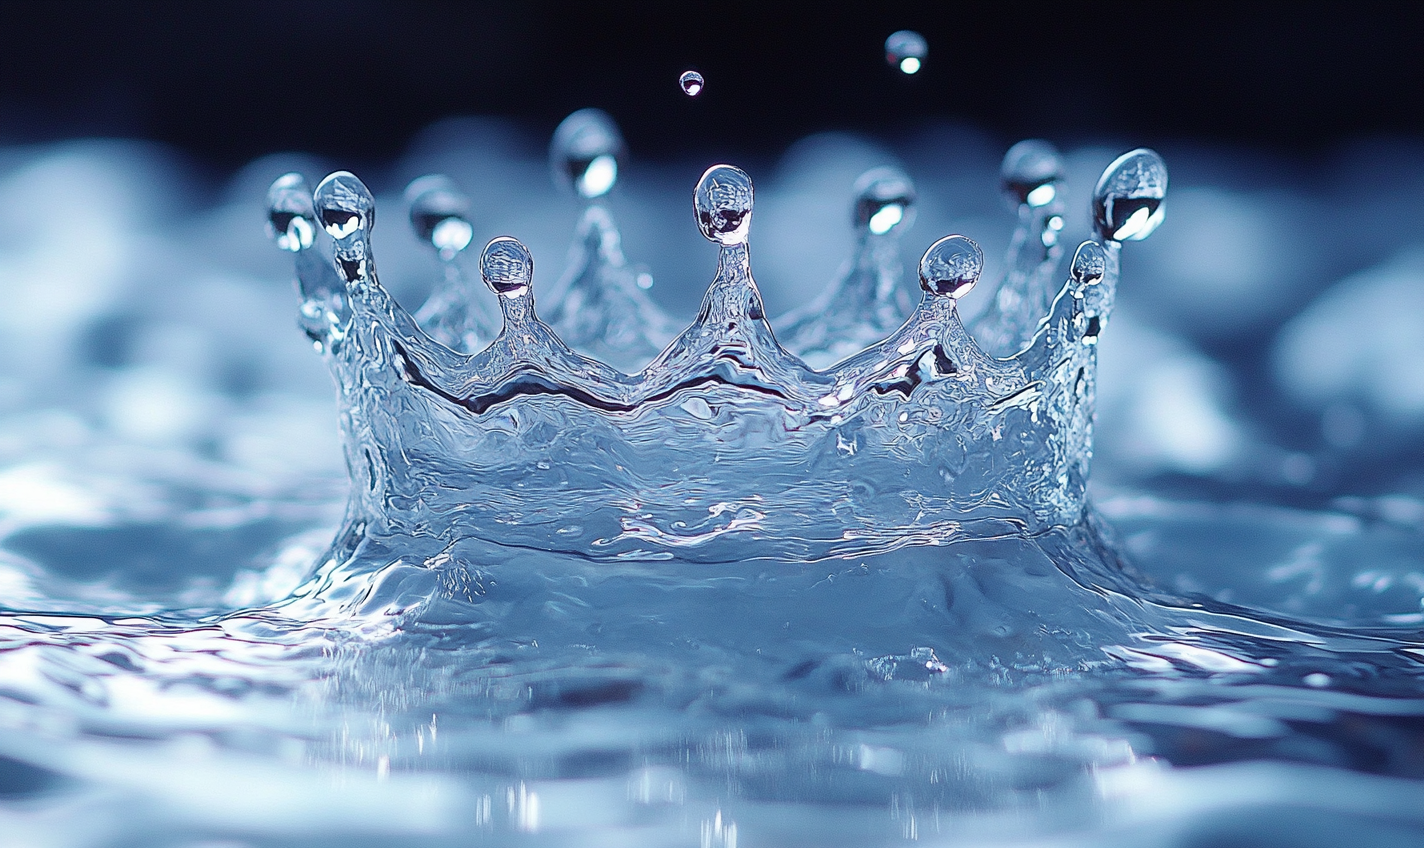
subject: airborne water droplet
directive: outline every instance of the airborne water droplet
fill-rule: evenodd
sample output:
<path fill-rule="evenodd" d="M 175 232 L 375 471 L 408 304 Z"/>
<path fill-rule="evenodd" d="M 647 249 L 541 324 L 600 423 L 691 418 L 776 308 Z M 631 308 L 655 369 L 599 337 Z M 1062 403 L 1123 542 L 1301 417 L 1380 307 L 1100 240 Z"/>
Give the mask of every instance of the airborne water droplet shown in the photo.
<path fill-rule="evenodd" d="M 1092 207 L 1095 226 L 1100 237 L 1106 240 L 1123 241 L 1141 240 L 1151 234 L 1161 222 L 1165 213 L 1163 205 L 1168 185 L 1168 173 L 1163 159 L 1153 150 L 1139 148 L 1123 155 L 1109 165 L 1095 187 Z"/>
<path fill-rule="evenodd" d="M 533 262 L 530 252 L 521 242 L 512 237 L 502 236 L 491 240 L 482 253 L 480 264 L 482 277 L 488 286 L 498 294 L 509 296 L 519 296 L 527 289 L 532 278 Z"/>
<path fill-rule="evenodd" d="M 704 87 L 704 79 L 702 75 L 696 71 L 688 70 L 681 74 L 679 81 L 680 86 L 685 94 L 689 96 L 697 96 Z"/>
<path fill-rule="evenodd" d="M 968 293 L 976 283 L 982 271 L 984 259 L 982 251 L 975 242 L 961 235 L 952 235 L 940 239 L 928 248 L 919 265 L 919 272 L 922 288 L 932 294 L 959 299 Z"/>
<path fill-rule="evenodd" d="M 1062 159 L 1055 147 L 1046 141 L 1032 139 L 1018 142 L 1006 153 L 1001 166 L 1001 179 L 1003 187 L 1014 203 L 1036 208 L 1044 206 L 1053 201 L 1057 194 L 1056 183 L 1062 180 L 1064 167 Z"/>
<path fill-rule="evenodd" d="M 1099 284 L 1102 280 L 1106 273 L 1107 262 L 1106 255 L 1103 248 L 1095 242 L 1088 241 L 1081 245 L 1072 259 L 1070 273 L 1074 281 L 1085 287 Z"/>
<path fill-rule="evenodd" d="M 701 231 L 707 239 L 725 245 L 741 244 L 747 240 L 753 203 L 753 187 L 749 176 L 738 168 L 727 165 L 714 165 L 703 174 L 694 192 L 695 210 Z"/>
<path fill-rule="evenodd" d="M 334 239 L 343 240 L 362 230 L 371 230 L 374 224 L 374 200 L 366 186 L 352 173 L 339 170 L 325 178 L 318 186 L 315 192 L 314 203 L 316 213 L 324 228 Z"/>
<path fill-rule="evenodd" d="M 913 30 L 902 30 L 891 34 L 886 40 L 884 46 L 887 63 L 908 75 L 916 74 L 921 68 L 927 53 L 927 43 L 923 36 Z"/>
<path fill-rule="evenodd" d="M 907 175 L 898 169 L 886 166 L 872 169 L 863 174 L 856 182 L 855 189 L 857 197 L 855 207 L 856 224 L 875 235 L 883 235 L 899 227 L 908 226 L 908 222 L 913 219 L 913 207 L 916 197 L 915 187 Z"/>
<path fill-rule="evenodd" d="M 268 233 L 280 249 L 297 252 L 311 246 L 315 230 L 315 215 L 312 205 L 312 194 L 301 174 L 290 173 L 278 178 L 270 188 L 268 196 Z"/>
<path fill-rule="evenodd" d="M 572 113 L 561 122 L 555 131 L 550 147 L 550 165 L 557 183 L 572 187 L 581 198 L 592 199 L 604 195 L 614 186 L 619 172 L 619 161 L 624 152 L 624 142 L 617 125 L 607 113 L 599 109 L 587 108 Z"/>
<path fill-rule="evenodd" d="M 410 221 L 417 237 L 433 246 L 443 259 L 449 260 L 468 246 L 473 236 L 473 227 L 469 220 L 469 199 L 446 177 L 439 175 L 429 175 L 414 180 L 405 192 L 410 206 Z"/>

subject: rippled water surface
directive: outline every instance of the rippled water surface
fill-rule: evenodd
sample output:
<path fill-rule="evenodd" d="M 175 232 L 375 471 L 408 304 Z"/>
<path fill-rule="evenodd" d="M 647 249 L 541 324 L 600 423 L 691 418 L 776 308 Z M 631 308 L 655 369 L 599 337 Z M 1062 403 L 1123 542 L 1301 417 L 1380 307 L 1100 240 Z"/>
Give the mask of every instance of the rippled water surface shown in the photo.
<path fill-rule="evenodd" d="M 1121 315 L 1104 339 L 1102 420 L 1093 521 L 1067 530 L 810 561 L 614 562 L 469 541 L 452 549 L 364 551 L 360 570 L 323 558 L 342 521 L 346 490 L 329 383 L 294 325 L 290 273 L 262 240 L 261 191 L 291 160 L 255 164 L 218 204 L 172 202 L 165 155 L 123 145 L 17 151 L 0 183 L 1 218 L 28 234 L 0 251 L 10 275 L 0 466 L 0 844 L 73 846 L 466 845 L 1074 845 L 1412 845 L 1424 840 L 1424 518 L 1408 387 L 1293 395 L 1292 341 L 1319 304 L 1248 305 L 1240 333 L 1281 339 L 1254 376 L 1221 352 L 1223 327 L 1195 324 L 1164 295 L 1132 292 L 1192 268 L 1171 260 L 1228 208 L 1260 232 L 1236 253 L 1288 251 L 1300 234 L 1211 182 L 1210 155 L 1180 219 L 1181 241 L 1125 261 Z M 798 248 L 846 255 L 850 242 L 790 226 L 806 196 L 850 196 L 849 180 L 813 176 L 900 159 L 922 184 L 914 253 L 944 232 L 982 230 L 991 263 L 1009 224 L 945 187 L 950 164 L 914 172 L 936 142 L 888 150 L 836 136 L 802 143 L 767 183 L 766 290 L 795 290 Z M 554 195 L 495 202 L 544 177 L 499 127 L 435 132 L 401 169 L 421 172 L 474 136 L 483 152 L 466 158 L 480 236 L 527 228 L 536 254 L 559 257 L 578 216 Z M 686 173 L 629 185 L 628 231 L 667 203 L 685 217 Z M 383 268 L 398 296 L 434 269 L 393 237 Z M 662 305 L 678 315 L 711 269 L 682 272 L 672 259 Z M 995 161 L 958 129 L 959 170 L 992 185 Z M 108 252 L 66 253 L 64 224 L 80 214 Z M 1087 150 L 1068 156 L 1079 172 L 1101 169 L 1107 158 Z M 1382 251 L 1375 279 L 1413 273 Z M 1326 205 L 1298 180 L 1299 206 Z M 86 187 L 84 204 L 59 190 Z"/>

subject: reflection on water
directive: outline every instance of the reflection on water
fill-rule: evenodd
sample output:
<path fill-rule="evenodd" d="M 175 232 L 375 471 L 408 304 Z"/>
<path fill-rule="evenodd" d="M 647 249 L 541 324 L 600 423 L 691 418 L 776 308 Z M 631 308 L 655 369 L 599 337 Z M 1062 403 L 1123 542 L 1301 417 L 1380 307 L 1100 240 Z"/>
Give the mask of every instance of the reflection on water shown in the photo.
<path fill-rule="evenodd" d="M 0 353 L 0 832 L 15 845 L 616 844 L 734 846 L 898 843 L 1121 845 L 1409 845 L 1424 839 L 1424 509 L 1412 418 L 1374 414 L 1388 401 L 1325 399 L 1356 409 L 1363 437 L 1347 444 L 1271 388 L 1275 368 L 1294 392 L 1291 354 L 1220 359 L 1222 333 L 1281 334 L 1284 352 L 1339 292 L 1240 310 L 1229 327 L 1165 309 L 1171 297 L 1132 290 L 1194 271 L 1133 254 L 1103 355 L 1125 361 L 1121 402 L 1105 401 L 1098 458 L 1100 526 L 815 562 L 610 563 L 474 544 L 418 568 L 395 552 L 362 574 L 321 565 L 345 499 L 329 386 L 293 323 L 288 273 L 257 227 L 265 185 L 291 161 L 256 163 L 217 208 L 172 208 L 178 182 L 157 152 L 91 145 L 15 153 L 0 180 L 7 330 Z M 434 131 L 403 167 L 416 174 L 441 159 L 471 194 L 476 238 L 514 231 L 540 256 L 561 257 L 580 213 L 548 186 L 539 146 L 523 149 L 495 124 Z M 869 143 L 845 138 L 804 142 L 760 197 L 774 231 L 756 244 L 770 270 L 828 261 L 822 281 L 851 250 L 851 225 L 795 232 L 796 209 L 831 194 L 845 207 Z M 900 164 L 917 182 L 914 252 L 944 232 L 1007 232 L 992 192 L 976 200 L 967 185 L 993 186 L 997 160 L 971 132 L 943 130 L 870 164 Z M 685 173 L 638 172 L 636 160 L 620 172 L 626 250 L 654 268 L 659 305 L 684 317 L 709 269 L 681 265 L 703 255 L 686 224 Z M 1203 462 L 1137 404 L 1153 376 L 1189 373 L 1180 390 L 1231 434 L 1229 461 Z M 1298 199 L 1290 231 L 1263 217 L 1283 204 L 1237 203 L 1232 214 L 1252 218 L 1253 261 L 1272 267 L 1348 204 L 1300 182 L 1272 188 Z M 413 239 L 390 226 L 381 272 L 411 305 L 441 272 Z M 1069 154 L 1067 192 L 1083 191 L 1110 156 Z M 844 163 L 845 185 L 819 185 L 799 164 L 817 156 Z M 109 247 L 89 253 L 63 249 L 76 223 Z M 811 282 L 763 278 L 769 301 Z M 1188 204 L 1153 239 L 1194 226 Z M 1315 293 L 1355 269 L 1329 266 Z M 960 159 L 930 159 L 950 138 Z M 45 204 L 45 215 L 20 215 L 16 203 Z M 1203 210 L 1227 197 L 1202 190 Z M 1004 253 L 986 237 L 988 263 Z"/>

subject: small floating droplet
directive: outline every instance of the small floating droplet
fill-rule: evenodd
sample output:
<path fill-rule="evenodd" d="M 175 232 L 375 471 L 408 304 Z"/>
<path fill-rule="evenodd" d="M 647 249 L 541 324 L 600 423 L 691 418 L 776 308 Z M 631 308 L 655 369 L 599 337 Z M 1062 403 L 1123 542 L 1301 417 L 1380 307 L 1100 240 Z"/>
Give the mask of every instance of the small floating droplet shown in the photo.
<path fill-rule="evenodd" d="M 753 187 L 749 176 L 738 168 L 727 165 L 714 165 L 704 173 L 697 184 L 694 194 L 695 209 L 700 230 L 707 239 L 725 245 L 743 244 L 748 236 L 753 204 Z"/>
<path fill-rule="evenodd" d="M 312 194 L 301 174 L 290 173 L 280 177 L 272 184 L 268 194 L 268 232 L 279 248 L 293 252 L 311 247 L 315 230 L 315 216 L 312 204 Z"/>
<path fill-rule="evenodd" d="M 1006 153 L 1001 166 L 1001 180 L 1004 189 L 1014 203 L 1037 208 L 1051 203 L 1058 193 L 1056 183 L 1062 180 L 1064 166 L 1060 154 L 1052 144 L 1041 140 L 1031 139 L 1017 143 Z"/>
<path fill-rule="evenodd" d="M 473 227 L 468 218 L 470 205 L 469 198 L 444 175 L 428 175 L 415 179 L 404 192 L 410 208 L 410 221 L 417 237 L 435 248 L 443 260 L 449 260 L 469 245 L 473 236 Z"/>
<path fill-rule="evenodd" d="M 369 231 L 374 226 L 375 203 L 369 191 L 359 178 L 347 171 L 338 171 L 326 177 L 318 186 L 315 192 L 314 203 L 318 218 L 331 237 L 339 240 L 344 239 L 362 230 Z"/>
<path fill-rule="evenodd" d="M 490 241 L 482 253 L 480 263 L 482 277 L 488 286 L 498 294 L 517 297 L 527 289 L 532 278 L 533 263 L 532 256 L 526 246 L 513 237 L 501 236 Z"/>
<path fill-rule="evenodd" d="M 912 180 L 899 169 L 887 166 L 872 169 L 864 173 L 855 184 L 857 198 L 855 206 L 856 224 L 875 235 L 883 235 L 896 229 L 906 227 L 912 221 L 916 193 Z"/>
<path fill-rule="evenodd" d="M 1163 159 L 1153 150 L 1140 148 L 1122 155 L 1108 166 L 1095 187 L 1092 206 L 1095 226 L 1100 237 L 1106 240 L 1131 241 L 1144 239 L 1160 225 L 1165 213 L 1163 204 L 1168 186 L 1168 173 Z"/>
<path fill-rule="evenodd" d="M 1083 286 L 1096 285 L 1101 282 L 1106 272 L 1106 255 L 1102 246 L 1090 240 L 1079 247 L 1072 260 L 1070 272 L 1073 280 Z"/>
<path fill-rule="evenodd" d="M 927 54 L 927 43 L 923 36 L 913 30 L 903 30 L 892 33 L 886 40 L 884 46 L 887 63 L 896 68 L 906 75 L 912 75 L 919 71 Z"/>
<path fill-rule="evenodd" d="M 951 235 L 937 241 L 927 249 L 919 265 L 919 272 L 922 288 L 929 293 L 959 299 L 968 293 L 976 283 L 982 271 L 984 259 L 982 251 L 974 241 L 961 235 Z"/>
<path fill-rule="evenodd" d="M 703 76 L 696 71 L 688 70 L 681 74 L 679 81 L 680 86 L 685 94 L 689 96 L 697 96 L 705 85 Z"/>
<path fill-rule="evenodd" d="M 564 119 L 555 131 L 550 145 L 550 163 L 556 182 L 571 187 L 582 198 L 591 199 L 604 195 L 614 186 L 618 175 L 620 160 L 625 150 L 623 138 L 615 122 L 607 113 L 598 109 L 589 108 L 576 111 Z"/>

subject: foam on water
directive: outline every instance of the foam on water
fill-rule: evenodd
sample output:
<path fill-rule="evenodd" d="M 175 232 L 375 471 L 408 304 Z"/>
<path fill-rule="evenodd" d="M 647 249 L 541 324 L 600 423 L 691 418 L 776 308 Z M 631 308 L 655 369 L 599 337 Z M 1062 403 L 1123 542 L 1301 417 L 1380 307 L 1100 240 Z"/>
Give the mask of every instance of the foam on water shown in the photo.
<path fill-rule="evenodd" d="M 1083 340 L 1088 318 L 1111 310 L 1119 234 L 1143 207 L 1103 211 L 1101 241 L 1060 271 L 1053 219 L 1064 183 L 1017 147 L 1025 167 L 1003 169 L 1020 224 L 991 307 L 961 327 L 954 307 L 986 260 L 968 240 L 926 239 L 924 314 L 901 298 L 912 286 L 894 247 L 910 220 L 875 234 L 870 222 L 889 204 L 925 206 L 932 181 L 887 193 L 874 177 L 855 189 L 858 252 L 828 289 L 865 322 L 866 344 L 918 325 L 975 378 L 959 383 L 931 366 L 906 398 L 867 391 L 899 362 L 876 349 L 815 371 L 784 350 L 760 315 L 745 242 L 747 214 L 701 216 L 721 258 L 704 315 L 633 378 L 601 363 L 597 343 L 636 359 L 646 337 L 565 344 L 537 319 L 529 251 L 512 239 L 491 242 L 480 268 L 495 294 L 464 289 L 463 232 L 434 237 L 443 221 L 479 226 L 481 205 L 436 180 L 409 194 L 417 233 L 440 264 L 430 309 L 409 318 L 376 279 L 365 188 L 343 176 L 317 193 L 274 194 L 301 283 L 301 325 L 337 375 L 354 492 L 344 515 L 332 480 L 308 468 L 253 464 L 212 412 L 144 447 L 76 412 L 36 413 L 34 402 L 5 417 L 0 638 L 0 825 L 18 844 L 589 844 L 1018 844 L 1216 845 L 1266 842 L 1408 844 L 1424 831 L 1421 573 L 1418 501 L 1399 494 L 1296 509 L 1187 503 L 1119 488 L 1085 512 L 1083 482 L 1023 471 L 1052 452 L 1023 434 L 1085 432 L 1065 404 L 1006 408 L 1013 425 L 976 443 L 975 424 L 1044 365 L 1097 355 Z M 850 384 L 844 418 L 954 409 L 969 445 L 1008 464 L 962 472 L 1001 496 L 977 506 L 928 478 L 909 487 L 947 493 L 943 514 L 907 515 L 884 479 L 892 455 L 913 479 L 934 455 L 821 421 L 803 446 L 830 498 L 786 457 L 801 430 L 751 426 L 771 409 L 814 408 Z M 604 324 L 652 302 L 619 250 L 616 228 L 588 206 L 561 289 L 583 289 Z M 431 395 L 397 356 L 450 396 L 471 401 L 538 374 L 549 388 L 584 392 L 501 396 L 480 411 Z M 729 342 L 709 326 L 730 316 L 743 326 L 736 368 L 706 369 Z M 309 408 L 273 405 L 274 450 Z M 725 382 L 648 399 L 705 369 Z M 277 404 L 271 389 L 236 407 L 259 435 L 253 404 Z M 1041 303 L 1047 329 L 1026 322 L 1013 302 Z M 716 195 L 739 199 L 738 174 L 725 172 Z M 707 454 L 717 448 L 732 466 L 721 477 Z M 137 367 L 171 373 L 156 352 Z M 678 462 L 699 476 L 674 488 Z"/>

